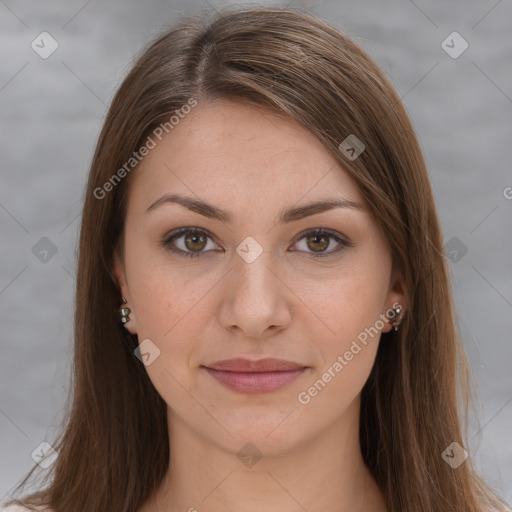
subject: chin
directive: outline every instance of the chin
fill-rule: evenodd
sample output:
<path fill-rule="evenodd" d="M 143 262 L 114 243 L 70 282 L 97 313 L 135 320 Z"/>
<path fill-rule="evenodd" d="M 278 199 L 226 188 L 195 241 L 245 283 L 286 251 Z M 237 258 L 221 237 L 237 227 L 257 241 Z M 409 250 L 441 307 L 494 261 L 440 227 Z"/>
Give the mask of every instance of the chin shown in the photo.
<path fill-rule="evenodd" d="M 274 455 L 278 456 L 294 449 L 308 437 L 303 426 L 295 420 L 289 421 L 294 417 L 293 413 L 287 418 L 289 412 L 274 412 L 264 415 L 261 410 L 252 414 L 245 412 L 229 419 L 225 418 L 223 425 L 231 435 L 226 434 L 221 443 L 223 447 L 237 454 L 240 449 L 248 443 L 252 444 L 267 456 Z"/>

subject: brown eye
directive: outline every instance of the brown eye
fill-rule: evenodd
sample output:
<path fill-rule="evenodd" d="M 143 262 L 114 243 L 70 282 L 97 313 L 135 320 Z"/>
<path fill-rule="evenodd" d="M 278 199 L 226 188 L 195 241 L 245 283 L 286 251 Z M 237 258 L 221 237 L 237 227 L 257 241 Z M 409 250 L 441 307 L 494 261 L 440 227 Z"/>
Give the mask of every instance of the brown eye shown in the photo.
<path fill-rule="evenodd" d="M 214 250 L 217 246 L 213 241 L 211 236 L 204 230 L 197 228 L 182 228 L 168 235 L 162 242 L 163 247 L 173 253 L 191 258 L 196 258 Z M 298 249 L 292 249 L 293 251 L 297 250 L 311 254 L 318 258 L 331 256 L 341 251 L 345 248 L 354 246 L 354 244 L 344 239 L 340 234 L 323 229 L 318 228 L 301 234 L 297 239 L 295 245 L 304 244 Z"/>
<path fill-rule="evenodd" d="M 328 248 L 330 241 L 328 236 L 314 234 L 316 235 L 309 235 L 305 238 L 307 238 L 307 244 L 308 248 L 309 248 L 315 252 L 321 252 Z"/>
<path fill-rule="evenodd" d="M 344 239 L 340 234 L 323 229 L 319 228 L 300 234 L 295 245 L 300 246 L 303 240 L 306 240 L 298 250 L 311 254 L 318 258 L 332 256 L 346 248 L 354 246 L 354 244 Z M 332 240 L 334 248 L 328 251 L 327 250 L 331 245 Z"/>
<path fill-rule="evenodd" d="M 207 237 L 202 234 L 197 234 L 193 233 L 188 235 L 184 238 L 184 242 L 187 248 L 192 251 L 201 251 L 206 246 L 207 242 Z"/>
<path fill-rule="evenodd" d="M 196 228 L 183 228 L 169 235 L 162 241 L 162 245 L 168 250 L 173 253 L 183 256 L 194 258 L 198 257 L 209 251 L 204 249 L 212 249 L 208 247 L 211 237 L 204 230 Z M 210 242 L 214 246 L 213 242 Z"/>

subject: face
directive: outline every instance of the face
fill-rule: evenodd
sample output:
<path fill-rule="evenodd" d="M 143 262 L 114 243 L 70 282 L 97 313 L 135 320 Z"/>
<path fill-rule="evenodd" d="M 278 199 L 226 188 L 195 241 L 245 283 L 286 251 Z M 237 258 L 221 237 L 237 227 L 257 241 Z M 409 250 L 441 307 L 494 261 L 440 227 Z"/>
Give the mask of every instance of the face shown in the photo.
<path fill-rule="evenodd" d="M 356 184 L 313 135 L 292 120 L 280 118 L 260 108 L 217 100 L 197 106 L 147 155 L 131 177 L 122 257 L 115 255 L 114 271 L 132 313 L 126 327 L 137 335 L 149 362 L 145 367 L 157 391 L 168 404 L 170 421 L 200 435 L 203 439 L 236 453 L 248 440 L 267 453 L 284 452 L 318 437 L 336 424 L 351 429 L 358 420 L 359 395 L 373 365 L 381 333 L 391 329 L 385 313 L 404 300 L 400 276 L 393 271 L 391 254 L 385 237 L 367 210 Z M 253 362 L 269 358 L 283 361 L 258 365 L 215 364 L 237 358 Z M 340 205 L 329 208 L 309 208 L 313 203 L 335 202 Z"/>

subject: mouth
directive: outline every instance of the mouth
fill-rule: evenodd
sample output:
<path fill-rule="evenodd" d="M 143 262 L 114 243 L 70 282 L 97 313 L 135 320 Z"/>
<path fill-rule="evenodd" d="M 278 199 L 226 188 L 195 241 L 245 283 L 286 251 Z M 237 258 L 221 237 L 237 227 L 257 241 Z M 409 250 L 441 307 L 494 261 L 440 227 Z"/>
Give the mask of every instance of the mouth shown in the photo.
<path fill-rule="evenodd" d="M 206 366 L 202 366 L 211 376 L 227 388 L 240 393 L 249 394 L 258 394 L 267 393 L 279 390 L 287 386 L 304 374 L 309 367 L 294 362 L 268 358 L 255 361 L 239 358 L 229 360 L 219 361 Z"/>

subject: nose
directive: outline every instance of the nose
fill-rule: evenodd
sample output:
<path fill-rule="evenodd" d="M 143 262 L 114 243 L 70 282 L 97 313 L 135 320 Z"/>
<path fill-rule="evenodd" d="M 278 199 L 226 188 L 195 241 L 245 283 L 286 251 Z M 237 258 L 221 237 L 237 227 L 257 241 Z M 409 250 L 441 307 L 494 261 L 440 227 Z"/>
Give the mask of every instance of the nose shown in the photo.
<path fill-rule="evenodd" d="M 271 265 L 269 253 L 263 252 L 255 261 L 248 263 L 236 255 L 233 269 L 226 277 L 222 294 L 223 299 L 220 308 L 220 321 L 225 328 L 232 331 L 238 330 L 245 338 L 265 338 L 272 335 L 288 326 L 292 317 L 291 301 L 294 295 L 286 285 L 285 281 Z"/>

